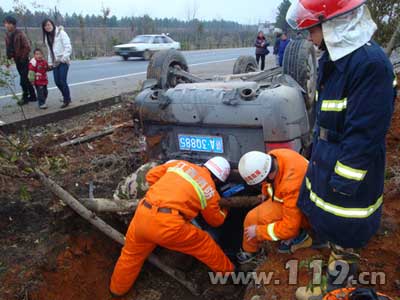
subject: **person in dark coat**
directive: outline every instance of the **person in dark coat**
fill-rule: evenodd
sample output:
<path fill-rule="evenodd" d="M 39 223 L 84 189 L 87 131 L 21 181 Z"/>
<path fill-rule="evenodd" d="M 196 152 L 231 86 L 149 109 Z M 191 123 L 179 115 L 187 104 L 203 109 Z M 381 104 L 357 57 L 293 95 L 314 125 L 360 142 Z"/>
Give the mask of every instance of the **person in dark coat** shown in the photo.
<path fill-rule="evenodd" d="M 17 70 L 20 76 L 20 83 L 22 90 L 22 100 L 17 103 L 21 105 L 27 104 L 30 101 L 37 101 L 35 92 L 33 87 L 28 78 L 29 68 L 28 70 L 29 62 L 29 55 L 31 50 L 30 43 L 26 36 L 24 32 L 16 28 L 17 22 L 15 18 L 11 16 L 7 16 L 3 22 L 7 32 L 5 37 L 6 53 L 8 59 L 13 59 L 16 65 Z"/>
<path fill-rule="evenodd" d="M 265 68 L 265 61 L 266 55 L 270 54 L 268 49 L 269 43 L 267 42 L 263 32 L 261 30 L 258 34 L 258 35 L 255 42 L 256 52 L 256 59 L 258 66 L 261 58 L 261 64 L 260 69 L 263 71 Z"/>
<path fill-rule="evenodd" d="M 281 38 L 279 45 L 278 53 L 279 61 L 279 66 L 282 66 L 283 64 L 283 60 L 285 51 L 287 46 L 290 42 L 290 40 L 287 35 L 286 33 L 282 33 Z"/>
<path fill-rule="evenodd" d="M 319 0 L 311 1 L 300 0 L 293 3 L 287 14 L 287 21 L 294 30 L 309 30 L 312 42 L 324 52 L 319 62 L 317 86 L 316 119 L 313 147 L 309 165 L 298 200 L 298 206 L 307 217 L 313 230 L 320 239 L 328 241 L 331 247 L 331 255 L 329 260 L 326 289 L 320 286 L 311 291 L 304 287 L 298 289 L 295 296 L 299 300 L 315 299 L 327 292 L 345 287 L 350 283 L 357 282 L 361 247 L 364 248 L 380 227 L 382 211 L 385 174 L 385 138 L 389 128 L 394 108 L 395 91 L 393 66 L 381 47 L 371 39 L 378 28 L 373 20 L 364 0 L 334 1 Z"/>
<path fill-rule="evenodd" d="M 279 65 L 279 55 L 278 57 L 280 44 L 282 34 L 281 32 L 277 32 L 276 35 L 273 51 L 274 56 L 275 54 L 276 60 L 276 64 Z"/>

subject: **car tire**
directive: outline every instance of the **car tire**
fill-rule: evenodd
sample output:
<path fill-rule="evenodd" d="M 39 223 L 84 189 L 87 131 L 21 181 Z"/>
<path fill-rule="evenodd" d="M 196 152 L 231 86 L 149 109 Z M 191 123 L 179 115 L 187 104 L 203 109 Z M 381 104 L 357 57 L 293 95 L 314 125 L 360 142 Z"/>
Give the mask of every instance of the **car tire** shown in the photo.
<path fill-rule="evenodd" d="M 246 74 L 244 73 L 254 72 L 258 70 L 258 65 L 256 59 L 252 56 L 240 56 L 235 62 L 233 69 L 233 74 Z"/>
<path fill-rule="evenodd" d="M 165 51 L 156 52 L 151 58 L 147 70 L 147 79 L 156 79 L 157 83 L 156 87 L 161 89 L 165 89 L 172 88 L 176 86 L 179 78 L 170 73 L 170 68 L 178 68 L 184 71 L 188 72 L 189 70 L 187 62 L 185 58 L 182 53 L 176 50 L 163 50 Z"/>
<path fill-rule="evenodd" d="M 143 58 L 145 61 L 149 61 L 151 59 L 152 55 L 152 54 L 149 50 L 145 50 L 143 54 Z"/>
<path fill-rule="evenodd" d="M 306 93 L 304 95 L 305 104 L 307 111 L 309 122 L 310 132 L 306 135 L 302 137 L 302 147 L 301 154 L 307 158 L 311 157 L 312 147 L 312 133 L 315 121 L 315 112 L 314 112 L 316 93 L 317 71 L 317 64 L 315 48 L 311 42 L 303 39 L 299 40 L 292 40 L 288 45 L 284 53 L 283 66 L 283 73 L 289 75 L 303 88 Z"/>
<path fill-rule="evenodd" d="M 283 73 L 291 76 L 306 92 L 305 98 L 307 110 L 312 109 L 314 105 L 316 94 L 317 69 L 317 65 L 315 49 L 312 43 L 304 39 L 299 40 L 292 40 L 288 45 L 284 53 L 283 66 Z"/>
<path fill-rule="evenodd" d="M 123 60 L 126 61 L 129 59 L 129 56 L 122 56 Z"/>

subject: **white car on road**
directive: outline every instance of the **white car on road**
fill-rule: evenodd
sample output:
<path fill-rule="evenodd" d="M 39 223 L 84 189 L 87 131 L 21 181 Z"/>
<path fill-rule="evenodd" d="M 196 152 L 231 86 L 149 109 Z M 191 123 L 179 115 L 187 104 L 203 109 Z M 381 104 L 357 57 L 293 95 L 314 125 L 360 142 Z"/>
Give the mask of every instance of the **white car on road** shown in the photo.
<path fill-rule="evenodd" d="M 154 52 L 165 50 L 174 49 L 179 50 L 181 47 L 180 43 L 175 41 L 167 35 L 162 34 L 160 35 L 142 35 L 136 36 L 133 40 L 126 44 L 118 45 L 114 47 L 114 51 L 116 55 L 122 56 L 124 60 L 128 60 L 130 56 L 131 57 L 141 57 L 145 59 L 145 60 L 149 60 Z"/>

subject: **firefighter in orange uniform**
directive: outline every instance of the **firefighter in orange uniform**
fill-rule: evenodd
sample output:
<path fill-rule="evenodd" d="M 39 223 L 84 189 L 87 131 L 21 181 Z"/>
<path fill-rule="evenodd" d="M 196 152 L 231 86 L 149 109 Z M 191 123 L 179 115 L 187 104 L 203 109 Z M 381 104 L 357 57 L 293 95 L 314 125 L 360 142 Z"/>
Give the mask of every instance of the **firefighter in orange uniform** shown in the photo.
<path fill-rule="evenodd" d="M 301 248 L 310 247 L 312 244 L 312 239 L 303 228 L 307 227 L 307 220 L 297 206 L 297 200 L 301 186 L 303 180 L 307 169 L 308 164 L 307 160 L 295 151 L 287 149 L 279 149 L 271 151 L 267 154 L 262 152 L 254 151 L 247 153 L 240 159 L 239 166 L 239 172 L 248 185 L 262 185 L 263 200 L 267 200 L 249 212 L 245 219 L 244 226 L 243 249 L 237 256 L 239 263 L 244 264 L 251 262 L 257 259 L 263 250 L 259 244 L 264 241 L 282 241 L 279 247 L 278 251 L 282 253 L 289 253 Z"/>
<path fill-rule="evenodd" d="M 144 262 L 157 245 L 193 256 L 208 266 L 212 271 L 225 273 L 234 271 L 234 266 L 209 234 L 189 223 L 200 213 L 211 226 L 217 227 L 222 225 L 227 215 L 227 211 L 219 206 L 220 197 L 216 189 L 216 183 L 225 181 L 230 174 L 230 166 L 228 161 L 221 157 L 214 157 L 201 166 L 184 161 L 172 161 L 154 168 L 147 173 L 146 179 L 150 185 L 149 190 L 139 204 L 137 210 L 126 235 L 126 241 L 111 278 L 110 291 L 113 296 L 122 296 L 127 293 L 137 278 Z"/>

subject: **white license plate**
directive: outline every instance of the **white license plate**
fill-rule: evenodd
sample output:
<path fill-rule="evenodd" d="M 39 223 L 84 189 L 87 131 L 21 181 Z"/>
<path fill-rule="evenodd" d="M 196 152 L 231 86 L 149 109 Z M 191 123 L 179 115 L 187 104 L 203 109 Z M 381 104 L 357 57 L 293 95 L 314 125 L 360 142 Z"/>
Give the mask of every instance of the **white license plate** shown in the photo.
<path fill-rule="evenodd" d="M 178 136 L 179 148 L 180 150 L 189 151 L 203 152 L 220 153 L 224 153 L 223 141 L 223 137 L 213 136 L 186 135 L 182 134 Z"/>

